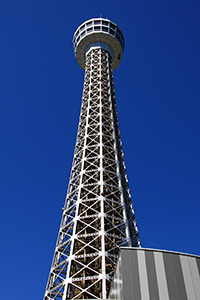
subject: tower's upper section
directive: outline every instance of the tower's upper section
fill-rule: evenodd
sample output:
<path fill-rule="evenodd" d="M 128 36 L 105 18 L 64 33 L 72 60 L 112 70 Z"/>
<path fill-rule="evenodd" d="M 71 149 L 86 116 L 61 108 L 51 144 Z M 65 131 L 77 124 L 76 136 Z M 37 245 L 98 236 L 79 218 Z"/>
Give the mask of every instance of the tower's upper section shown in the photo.
<path fill-rule="evenodd" d="M 116 24 L 107 19 L 99 18 L 94 18 L 89 20 L 88 20 L 81 24 L 76 31 L 73 38 L 73 45 L 76 58 L 79 65 L 85 71 L 85 55 L 88 50 L 92 47 L 96 47 L 100 46 L 104 49 L 108 51 L 112 57 L 112 66 L 114 71 L 118 66 L 120 64 L 125 44 L 124 38 L 122 33 Z"/>

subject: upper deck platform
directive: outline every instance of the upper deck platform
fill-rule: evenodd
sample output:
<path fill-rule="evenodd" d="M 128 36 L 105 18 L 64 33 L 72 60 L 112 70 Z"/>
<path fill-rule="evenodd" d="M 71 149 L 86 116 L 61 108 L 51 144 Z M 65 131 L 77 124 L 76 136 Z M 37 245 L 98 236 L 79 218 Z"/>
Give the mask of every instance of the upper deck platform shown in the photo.
<path fill-rule="evenodd" d="M 113 64 L 113 71 L 117 68 L 121 61 L 125 45 L 124 37 L 122 33 L 116 24 L 107 19 L 99 18 L 95 18 L 88 20 L 81 24 L 77 29 L 74 35 L 73 40 L 73 45 L 76 58 L 79 65 L 84 71 L 85 67 L 85 54 L 89 49 L 91 47 L 96 47 L 100 46 L 104 49 L 109 51 L 113 59 L 112 66 Z"/>

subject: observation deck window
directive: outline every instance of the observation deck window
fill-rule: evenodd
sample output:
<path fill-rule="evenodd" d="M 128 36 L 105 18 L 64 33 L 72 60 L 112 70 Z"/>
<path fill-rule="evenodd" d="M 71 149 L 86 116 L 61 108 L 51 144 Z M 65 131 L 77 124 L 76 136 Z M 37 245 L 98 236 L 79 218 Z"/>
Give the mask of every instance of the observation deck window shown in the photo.
<path fill-rule="evenodd" d="M 100 31 L 100 26 L 95 26 L 94 29 L 94 31 Z"/>
<path fill-rule="evenodd" d="M 91 27 L 87 29 L 87 33 L 92 32 L 92 29 L 94 28 Z"/>
<path fill-rule="evenodd" d="M 81 33 L 81 37 L 85 35 L 85 30 Z"/>
<path fill-rule="evenodd" d="M 102 20 L 102 24 L 108 26 L 108 21 L 106 21 Z"/>
<path fill-rule="evenodd" d="M 92 21 L 88 22 L 87 21 L 86 25 L 89 26 L 92 24 Z"/>
<path fill-rule="evenodd" d="M 121 36 L 122 35 L 121 31 L 117 28 L 117 33 Z"/>
<path fill-rule="evenodd" d="M 104 27 L 103 25 L 102 30 L 102 31 L 107 32 L 108 32 L 108 27 Z"/>
<path fill-rule="evenodd" d="M 80 39 L 80 36 L 77 37 L 77 43 Z"/>
<path fill-rule="evenodd" d="M 83 30 L 85 28 L 85 24 L 82 26 L 81 26 L 80 30 Z"/>
<path fill-rule="evenodd" d="M 115 31 L 111 29 L 109 31 L 114 37 L 115 35 Z"/>
<path fill-rule="evenodd" d="M 116 27 L 113 23 L 112 23 L 110 23 L 110 27 L 114 29 L 115 31 Z"/>
<path fill-rule="evenodd" d="M 77 37 L 79 33 L 79 30 L 78 30 L 75 35 Z"/>
<path fill-rule="evenodd" d="M 94 20 L 94 25 L 101 24 L 101 21 L 99 20 Z"/>
<path fill-rule="evenodd" d="M 116 36 L 116 37 L 119 42 L 120 42 L 120 37 L 117 33 Z"/>

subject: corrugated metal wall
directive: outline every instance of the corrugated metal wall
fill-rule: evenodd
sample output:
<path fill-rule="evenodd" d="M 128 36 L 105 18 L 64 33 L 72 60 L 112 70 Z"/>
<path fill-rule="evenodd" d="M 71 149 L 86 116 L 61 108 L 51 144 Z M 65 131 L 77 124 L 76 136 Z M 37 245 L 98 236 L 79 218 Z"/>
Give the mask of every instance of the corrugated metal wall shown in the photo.
<path fill-rule="evenodd" d="M 200 300 L 200 257 L 187 254 L 161 250 L 138 248 L 122 248 L 109 298 L 109 299 L 126 300 Z"/>

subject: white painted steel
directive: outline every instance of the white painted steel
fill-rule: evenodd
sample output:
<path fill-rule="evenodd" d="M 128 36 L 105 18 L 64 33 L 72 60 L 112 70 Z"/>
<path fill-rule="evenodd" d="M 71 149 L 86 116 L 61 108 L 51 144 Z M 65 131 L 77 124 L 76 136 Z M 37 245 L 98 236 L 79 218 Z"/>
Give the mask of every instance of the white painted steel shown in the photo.
<path fill-rule="evenodd" d="M 54 256 L 45 295 L 45 300 L 87 299 L 91 298 L 96 299 L 106 298 L 109 291 L 116 265 L 120 247 L 135 246 L 140 246 L 140 242 L 130 195 L 122 148 L 116 107 L 112 69 L 112 58 L 109 52 L 101 47 L 92 45 L 86 54 L 85 76 L 81 110 L 73 162 L 65 205 Z"/>

